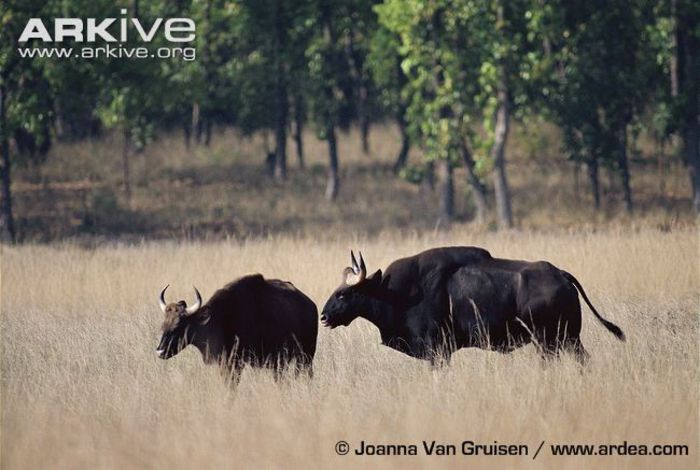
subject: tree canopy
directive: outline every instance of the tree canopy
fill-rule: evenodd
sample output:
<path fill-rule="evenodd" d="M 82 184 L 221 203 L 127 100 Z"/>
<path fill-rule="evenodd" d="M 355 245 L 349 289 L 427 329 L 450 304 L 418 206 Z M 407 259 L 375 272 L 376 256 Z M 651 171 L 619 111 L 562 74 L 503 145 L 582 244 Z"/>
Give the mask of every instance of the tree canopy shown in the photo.
<path fill-rule="evenodd" d="M 369 153 L 371 124 L 389 120 L 398 124 L 403 142 L 393 172 L 413 180 L 425 179 L 436 167 L 442 187 L 440 218 L 448 222 L 453 216 L 453 168 L 464 165 L 477 221 L 486 221 L 493 189 L 498 224 L 506 228 L 514 225 L 507 174 L 507 144 L 511 123 L 535 118 L 555 123 L 563 133 L 562 157 L 587 167 L 594 204 L 600 206 L 599 168 L 607 168 L 619 176 L 628 212 L 634 210 L 629 160 L 630 142 L 643 129 L 661 141 L 676 140 L 692 181 L 694 208 L 700 212 L 700 125 L 698 121 L 700 77 L 700 6 L 691 0 L 577 1 L 503 0 L 261 1 L 189 0 L 165 1 L 7 0 L 0 5 L 0 150 L 2 154 L 2 230 L 4 239 L 14 239 L 10 169 L 17 164 L 41 164 L 55 140 L 81 140 L 115 128 L 123 137 L 123 174 L 127 199 L 130 191 L 129 159 L 162 131 L 181 130 L 188 144 L 209 145 L 212 126 L 234 126 L 246 133 L 264 132 L 274 137 L 268 160 L 271 176 L 284 181 L 287 173 L 287 140 L 293 137 L 300 166 L 304 167 L 302 131 L 308 125 L 327 143 L 329 165 L 326 197 L 333 201 L 340 191 L 341 162 L 336 133 L 356 125 L 361 131 L 362 149 Z M 35 39 L 20 44 L 19 37 L 30 18 L 40 18 L 49 26 L 57 18 L 136 18 L 150 26 L 157 18 L 190 17 L 196 25 L 195 40 L 178 46 L 193 48 L 197 57 L 127 59 L 103 56 L 88 60 L 75 54 L 69 58 L 22 54 L 29 49 L 80 48 L 74 41 L 43 43 Z M 121 47 L 173 48 L 160 34 L 147 44 L 132 35 Z M 421 161 L 409 166 L 406 162 L 410 147 L 420 149 Z"/>

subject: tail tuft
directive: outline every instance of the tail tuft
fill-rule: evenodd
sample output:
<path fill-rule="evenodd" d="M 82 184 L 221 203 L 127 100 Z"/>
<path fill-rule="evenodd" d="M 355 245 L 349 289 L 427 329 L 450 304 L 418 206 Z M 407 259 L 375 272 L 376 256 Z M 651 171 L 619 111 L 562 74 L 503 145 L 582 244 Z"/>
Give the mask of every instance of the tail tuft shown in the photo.
<path fill-rule="evenodd" d="M 602 317 L 593 306 L 586 294 L 582 286 L 574 276 L 567 272 L 562 270 L 561 272 L 577 289 L 592 312 L 601 323 L 614 335 L 621 341 L 626 341 L 626 337 L 623 331 L 618 326 Z"/>
<path fill-rule="evenodd" d="M 600 317 L 601 321 L 606 328 L 621 341 L 624 342 L 626 341 L 626 336 L 620 327 L 609 321 Z"/>

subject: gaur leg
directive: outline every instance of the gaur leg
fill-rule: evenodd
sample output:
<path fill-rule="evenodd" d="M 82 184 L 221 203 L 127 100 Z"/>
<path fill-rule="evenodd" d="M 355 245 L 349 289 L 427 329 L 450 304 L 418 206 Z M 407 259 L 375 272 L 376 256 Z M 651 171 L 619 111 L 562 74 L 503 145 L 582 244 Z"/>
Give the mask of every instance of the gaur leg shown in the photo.
<path fill-rule="evenodd" d="M 565 338 L 565 330 L 557 326 L 549 325 L 535 330 L 534 337 L 540 351 L 541 356 L 545 360 L 553 359 L 559 357 L 560 352 L 564 344 Z"/>
<path fill-rule="evenodd" d="M 589 354 L 584 347 L 580 339 L 576 337 L 567 337 L 563 339 L 556 337 L 550 340 L 543 338 L 538 341 L 542 357 L 546 360 L 558 357 L 563 349 L 563 351 L 574 354 L 577 360 L 581 365 L 585 365 L 589 358 Z"/>
<path fill-rule="evenodd" d="M 298 357 L 295 369 L 295 378 L 298 378 L 300 374 L 305 374 L 308 379 L 313 379 L 313 359 L 306 355 L 307 354 L 303 354 L 299 357 Z"/>
<path fill-rule="evenodd" d="M 300 372 L 304 373 L 309 380 L 313 379 L 314 373 L 313 369 L 313 365 L 310 361 L 308 363 L 304 365 L 300 371 Z"/>
<path fill-rule="evenodd" d="M 530 340 L 538 350 L 543 360 L 548 360 L 557 357 L 559 351 L 560 343 L 556 334 L 556 330 L 552 331 L 545 326 L 535 325 L 531 317 L 525 320 L 519 320 L 522 327 L 526 330 Z M 526 344 L 527 342 L 523 340 L 522 344 Z"/>
<path fill-rule="evenodd" d="M 313 367 L 312 363 L 308 362 L 302 363 L 297 363 L 294 369 L 294 377 L 297 378 L 302 374 L 306 376 L 306 378 L 311 379 L 313 378 Z"/>
<path fill-rule="evenodd" d="M 275 382 L 280 382 L 284 377 L 287 370 L 290 365 L 290 356 L 286 353 L 282 353 L 275 357 L 271 357 L 264 361 L 261 365 L 268 368 L 272 371 Z"/>
<path fill-rule="evenodd" d="M 294 378 L 298 378 L 300 374 L 304 373 L 309 378 L 313 378 L 313 372 L 312 359 L 303 353 L 295 352 L 294 354 L 288 355 L 289 354 L 282 355 L 273 363 L 268 363 L 268 367 L 272 370 L 275 381 L 278 382 L 283 379 L 287 371 L 293 372 Z"/>
<path fill-rule="evenodd" d="M 542 359 L 546 361 L 553 359 L 558 358 L 561 348 L 561 343 L 555 339 L 556 340 L 542 340 L 538 341 L 540 352 Z"/>
<path fill-rule="evenodd" d="M 551 307 L 547 301 L 538 299 L 539 300 L 531 300 L 523 309 L 517 318 L 520 327 L 527 334 L 538 349 L 543 360 L 548 360 L 557 357 L 560 349 L 562 336 L 558 323 L 558 319 L 553 318 L 550 313 Z"/>
<path fill-rule="evenodd" d="M 228 364 L 222 364 L 219 370 L 226 383 L 231 387 L 234 388 L 238 385 L 245 364 L 241 361 L 235 360 Z"/>
<path fill-rule="evenodd" d="M 580 338 L 571 338 L 566 339 L 563 345 L 563 347 L 566 351 L 574 354 L 578 362 L 582 365 L 586 365 L 591 357 L 581 342 Z"/>
<path fill-rule="evenodd" d="M 579 337 L 581 329 L 581 318 L 580 305 L 578 301 L 578 291 L 567 282 L 559 285 L 553 289 L 547 289 L 541 286 L 531 285 L 528 294 L 527 304 L 523 305 L 519 316 L 523 321 L 523 325 L 531 329 L 533 339 L 540 345 L 542 356 L 548 358 L 557 357 L 562 349 L 568 350 L 576 348 L 575 344 Z"/>
<path fill-rule="evenodd" d="M 580 328 L 573 328 L 577 331 L 570 331 L 571 324 L 560 317 L 547 322 L 535 329 L 534 338 L 539 345 L 542 356 L 546 359 L 550 359 L 558 357 L 562 349 L 568 350 L 573 347 L 578 338 L 580 332 Z"/>
<path fill-rule="evenodd" d="M 313 377 L 313 368 L 311 360 L 304 354 L 296 354 L 291 356 L 287 355 L 281 356 L 274 364 L 270 364 L 270 367 L 273 373 L 274 379 L 278 382 L 284 378 L 286 372 L 293 372 L 294 378 L 298 378 L 300 374 L 305 373 L 309 379 Z"/>
<path fill-rule="evenodd" d="M 450 365 L 452 349 L 451 344 L 446 341 L 440 342 L 435 341 L 428 343 L 424 351 L 424 355 L 430 362 L 433 369 L 439 369 Z"/>
<path fill-rule="evenodd" d="M 436 370 L 445 367 L 449 366 L 451 361 L 451 354 L 446 351 L 437 351 L 430 355 L 429 359 L 431 364 L 432 369 Z"/>

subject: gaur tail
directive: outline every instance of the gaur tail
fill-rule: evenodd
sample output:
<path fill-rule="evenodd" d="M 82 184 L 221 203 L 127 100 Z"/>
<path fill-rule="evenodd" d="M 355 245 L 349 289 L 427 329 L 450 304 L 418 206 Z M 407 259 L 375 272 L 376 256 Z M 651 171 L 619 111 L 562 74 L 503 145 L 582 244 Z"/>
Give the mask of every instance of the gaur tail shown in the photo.
<path fill-rule="evenodd" d="M 593 306 L 580 283 L 574 276 L 564 270 L 561 271 L 565 278 L 571 282 L 577 289 L 580 294 L 583 298 L 590 309 L 600 322 L 613 334 L 621 341 L 625 341 L 626 339 L 624 332 L 618 326 L 602 317 Z"/>

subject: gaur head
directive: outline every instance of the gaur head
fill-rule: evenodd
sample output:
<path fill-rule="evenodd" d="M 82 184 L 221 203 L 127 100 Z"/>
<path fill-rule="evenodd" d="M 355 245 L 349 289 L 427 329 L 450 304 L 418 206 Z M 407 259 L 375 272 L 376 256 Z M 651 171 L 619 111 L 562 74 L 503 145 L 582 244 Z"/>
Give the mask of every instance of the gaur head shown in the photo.
<path fill-rule="evenodd" d="M 159 298 L 159 305 L 165 316 L 162 326 L 162 334 L 161 339 L 156 351 L 157 355 L 163 359 L 167 359 L 177 354 L 192 341 L 192 331 L 193 327 L 206 323 L 209 319 L 208 313 L 201 311 L 202 299 L 198 290 L 194 287 L 196 300 L 192 306 L 188 307 L 185 301 L 166 303 L 165 298 L 165 292 L 169 286 L 166 286 L 161 292 Z"/>
<path fill-rule="evenodd" d="M 340 325 L 347 326 L 356 318 L 367 311 L 370 307 L 371 300 L 376 297 L 381 286 L 382 278 L 382 273 L 380 269 L 370 276 L 367 276 L 367 269 L 361 253 L 359 253 L 359 263 L 351 250 L 351 266 L 344 269 L 341 284 L 333 293 L 326 303 L 320 318 L 323 325 L 327 327 L 334 328 Z"/>

